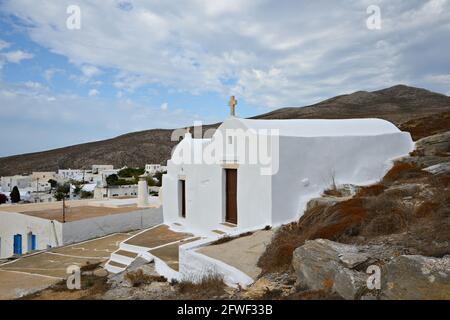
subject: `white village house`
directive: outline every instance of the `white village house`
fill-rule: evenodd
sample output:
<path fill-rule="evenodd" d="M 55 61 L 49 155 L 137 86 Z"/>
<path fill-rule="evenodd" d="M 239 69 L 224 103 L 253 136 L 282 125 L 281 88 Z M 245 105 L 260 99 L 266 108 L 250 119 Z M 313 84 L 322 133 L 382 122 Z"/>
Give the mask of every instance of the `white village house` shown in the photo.
<path fill-rule="evenodd" d="M 392 160 L 409 153 L 414 147 L 410 134 L 406 132 L 402 132 L 390 122 L 379 119 L 313 120 L 256 120 L 242 119 L 232 116 L 222 123 L 211 139 L 194 139 L 189 132 L 175 149 L 172 159 L 168 161 L 168 172 L 163 177 L 163 210 L 165 224 L 178 223 L 198 232 L 213 230 L 223 223 L 235 224 L 238 229 L 254 229 L 268 225 L 276 226 L 299 218 L 309 200 L 320 195 L 334 181 L 338 184 L 367 185 L 380 180 L 392 165 Z M 261 160 L 250 162 L 251 154 L 256 154 L 256 145 L 262 141 L 264 145 L 268 145 L 267 152 L 272 164 L 268 165 Z M 207 158 L 210 154 L 209 162 L 192 160 L 201 153 Z M 224 150 L 215 153 L 210 150 Z"/>

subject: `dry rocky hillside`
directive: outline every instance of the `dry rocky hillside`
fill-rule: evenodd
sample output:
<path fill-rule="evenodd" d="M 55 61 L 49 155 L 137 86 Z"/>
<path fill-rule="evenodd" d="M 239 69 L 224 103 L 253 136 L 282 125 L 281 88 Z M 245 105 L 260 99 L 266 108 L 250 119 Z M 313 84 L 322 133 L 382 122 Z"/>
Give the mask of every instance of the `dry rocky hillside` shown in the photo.
<path fill-rule="evenodd" d="M 327 119 L 344 118 L 377 117 L 391 121 L 397 125 L 403 130 L 411 132 L 414 140 L 433 134 L 447 131 L 450 118 L 450 97 L 422 89 L 399 85 L 387 89 L 371 92 L 361 91 L 346 95 L 338 96 L 310 106 L 280 109 L 253 118 L 262 119 L 329 118 Z M 145 131 L 131 133 L 107 140 L 83 144 L 47 151 L 0 158 L 0 176 L 5 175 L 18 174 L 44 170 L 56 170 L 60 168 L 87 168 L 96 163 L 110 163 L 116 167 L 129 166 L 142 166 L 147 163 L 164 163 L 170 157 L 170 153 L 176 142 L 170 139 L 172 130 L 154 129 Z M 218 127 L 217 123 L 207 127 Z"/>

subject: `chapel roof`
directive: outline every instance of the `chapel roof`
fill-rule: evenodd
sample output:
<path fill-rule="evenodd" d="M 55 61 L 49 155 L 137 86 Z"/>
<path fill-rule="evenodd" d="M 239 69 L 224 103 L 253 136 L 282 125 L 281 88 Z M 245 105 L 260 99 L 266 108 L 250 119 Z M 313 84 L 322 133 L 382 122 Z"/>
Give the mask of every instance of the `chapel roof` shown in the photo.
<path fill-rule="evenodd" d="M 338 136 L 370 136 L 397 133 L 401 131 L 395 125 L 388 121 L 381 119 L 372 118 L 356 119 L 300 119 L 278 120 L 264 120 L 233 118 L 229 118 L 221 125 L 227 128 L 230 124 L 230 127 L 242 126 L 247 129 L 252 129 L 256 130 L 265 129 L 278 129 L 281 136 L 313 137 Z M 233 124 L 229 122 L 238 122 Z"/>

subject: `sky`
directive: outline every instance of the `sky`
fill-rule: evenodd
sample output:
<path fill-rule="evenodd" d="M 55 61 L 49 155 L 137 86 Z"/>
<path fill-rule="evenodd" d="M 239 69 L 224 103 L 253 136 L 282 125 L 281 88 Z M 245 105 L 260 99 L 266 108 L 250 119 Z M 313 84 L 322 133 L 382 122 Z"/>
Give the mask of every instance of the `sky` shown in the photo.
<path fill-rule="evenodd" d="M 401 83 L 450 95 L 450 0 L 358 0 L 335 1 L 203 0 L 170 1 L 166 0 L 68 0 L 0 0 L 0 157 L 49 149 L 109 138 L 129 132 L 157 128 L 174 128 L 192 125 L 195 120 L 213 124 L 227 117 L 229 110 L 227 103 L 230 95 L 235 95 L 238 101 L 236 112 L 241 117 L 253 116 L 283 107 L 309 105 L 334 96 L 361 90 L 373 91 Z"/>

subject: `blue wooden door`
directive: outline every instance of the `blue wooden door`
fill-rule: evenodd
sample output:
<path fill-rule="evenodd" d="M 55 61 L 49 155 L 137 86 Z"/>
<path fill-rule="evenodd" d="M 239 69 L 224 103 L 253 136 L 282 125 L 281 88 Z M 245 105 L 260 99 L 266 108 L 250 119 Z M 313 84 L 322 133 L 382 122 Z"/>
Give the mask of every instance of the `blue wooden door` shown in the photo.
<path fill-rule="evenodd" d="M 32 234 L 31 237 L 31 250 L 36 250 L 36 235 Z"/>
<path fill-rule="evenodd" d="M 13 246 L 14 254 L 22 255 L 22 236 L 21 234 L 17 234 L 15 235 L 14 236 L 14 241 Z"/>

